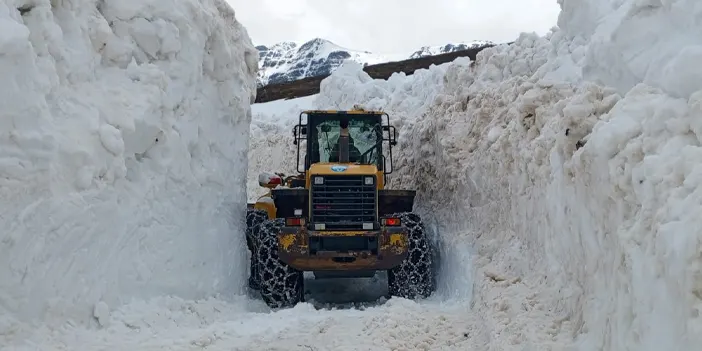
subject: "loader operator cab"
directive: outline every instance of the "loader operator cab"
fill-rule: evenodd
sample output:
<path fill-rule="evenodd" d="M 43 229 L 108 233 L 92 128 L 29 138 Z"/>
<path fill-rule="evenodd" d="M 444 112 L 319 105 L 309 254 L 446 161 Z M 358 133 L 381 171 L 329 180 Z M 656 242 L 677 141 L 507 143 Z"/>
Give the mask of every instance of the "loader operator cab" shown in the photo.
<path fill-rule="evenodd" d="M 304 173 L 313 165 L 319 163 L 346 163 L 366 165 L 374 165 L 386 175 L 392 173 L 392 146 L 396 145 L 396 138 L 397 134 L 395 128 L 389 124 L 389 117 L 385 112 L 356 110 L 348 111 L 325 111 L 313 110 L 300 113 L 298 125 L 293 129 L 294 143 L 297 147 L 297 169 L 298 173 Z"/>

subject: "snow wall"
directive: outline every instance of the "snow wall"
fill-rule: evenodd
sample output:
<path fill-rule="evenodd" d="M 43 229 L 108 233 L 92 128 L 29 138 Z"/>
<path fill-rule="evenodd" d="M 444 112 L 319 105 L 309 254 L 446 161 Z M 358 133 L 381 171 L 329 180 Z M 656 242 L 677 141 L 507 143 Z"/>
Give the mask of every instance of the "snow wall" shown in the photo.
<path fill-rule="evenodd" d="M 170 295 L 193 299 L 216 293 L 240 293 L 244 285 L 246 251 L 242 233 L 245 203 L 245 171 L 251 104 L 254 98 L 258 56 L 244 28 L 235 20 L 233 10 L 223 1 L 102 0 L 38 1 L 1 0 L 0 7 L 0 132 L 0 335 L 10 319 L 87 322 L 97 305 L 97 313 L 135 298 Z"/>
<path fill-rule="evenodd" d="M 699 55 L 702 5 L 695 1 L 590 1 L 562 0 L 559 27 L 544 38 L 523 33 L 514 44 L 483 50 L 474 63 L 462 59 L 406 77 L 398 73 L 386 81 L 370 79 L 357 64 L 347 64 L 322 82 L 320 95 L 299 105 L 303 107 L 349 109 L 355 105 L 388 111 L 393 124 L 399 128 L 400 144 L 394 150 L 395 165 L 390 187 L 418 189 L 417 210 L 442 241 L 441 285 L 471 291 L 474 309 L 497 338 L 524 345 L 562 345 L 563 337 L 580 350 L 691 350 L 702 343 L 702 221 L 698 214 L 702 207 L 702 79 L 702 67 L 694 63 Z M 292 148 L 290 129 L 297 119 L 297 110 L 287 117 L 295 121 L 258 124 L 251 128 L 280 128 L 282 136 L 252 136 L 252 143 L 278 149 Z M 470 242 L 474 266 L 455 266 L 459 246 Z M 450 280 L 461 270 L 476 270 L 474 285 L 461 287 Z M 250 170 L 250 179 L 260 170 L 278 170 L 279 165 L 248 155 L 260 162 Z M 293 172 L 294 162 L 280 170 Z M 277 160 L 277 156 L 265 155 L 266 160 Z"/>

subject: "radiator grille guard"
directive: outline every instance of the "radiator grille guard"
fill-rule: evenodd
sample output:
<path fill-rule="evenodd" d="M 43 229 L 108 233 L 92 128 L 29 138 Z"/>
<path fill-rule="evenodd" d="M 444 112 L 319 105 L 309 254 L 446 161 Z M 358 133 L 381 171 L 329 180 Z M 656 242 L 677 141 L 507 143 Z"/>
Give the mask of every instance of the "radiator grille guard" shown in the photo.
<path fill-rule="evenodd" d="M 312 176 L 311 197 L 310 229 L 323 230 L 317 226 L 324 223 L 324 230 L 370 230 L 379 228 L 377 214 L 376 202 L 377 192 L 375 176 L 351 175 L 336 175 L 332 176 L 326 175 L 324 176 Z M 364 182 L 367 177 L 373 177 L 373 183 L 368 185 Z M 316 184 L 315 178 L 323 177 L 323 184 Z M 368 224 L 372 224 L 372 228 L 368 228 Z"/>

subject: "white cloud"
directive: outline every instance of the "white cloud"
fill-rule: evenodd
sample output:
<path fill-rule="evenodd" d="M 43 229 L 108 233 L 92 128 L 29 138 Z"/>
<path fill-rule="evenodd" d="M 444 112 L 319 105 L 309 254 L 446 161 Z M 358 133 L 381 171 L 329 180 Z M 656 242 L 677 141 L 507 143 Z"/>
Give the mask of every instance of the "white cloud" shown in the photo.
<path fill-rule="evenodd" d="M 244 24 L 256 45 L 268 45 L 283 41 L 306 41 L 316 37 L 322 37 L 344 47 L 381 53 L 410 52 L 424 45 L 438 45 L 451 42 L 478 40 L 491 40 L 497 42 L 513 41 L 521 32 L 534 32 L 544 34 L 555 25 L 560 9 L 556 0 L 357 0 L 350 1 L 334 0 L 257 0 L 227 0 L 234 8 L 240 21 Z"/>

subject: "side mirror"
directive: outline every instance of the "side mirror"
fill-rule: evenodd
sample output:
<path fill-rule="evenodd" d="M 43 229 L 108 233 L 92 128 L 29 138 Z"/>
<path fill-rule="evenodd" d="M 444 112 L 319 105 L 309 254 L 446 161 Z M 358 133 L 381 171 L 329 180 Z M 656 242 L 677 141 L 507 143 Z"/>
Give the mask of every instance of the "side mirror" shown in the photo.
<path fill-rule="evenodd" d="M 272 189 L 282 184 L 282 178 L 279 176 L 275 174 L 266 172 L 263 172 L 259 174 L 259 185 L 266 188 Z"/>

